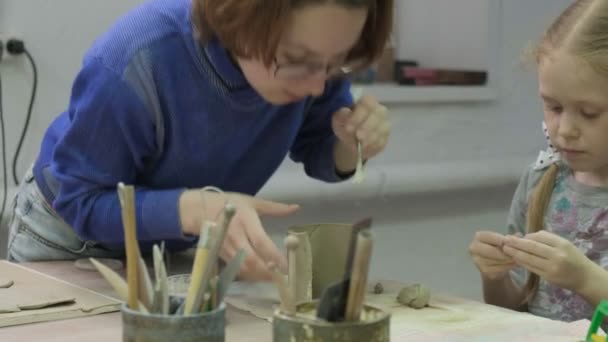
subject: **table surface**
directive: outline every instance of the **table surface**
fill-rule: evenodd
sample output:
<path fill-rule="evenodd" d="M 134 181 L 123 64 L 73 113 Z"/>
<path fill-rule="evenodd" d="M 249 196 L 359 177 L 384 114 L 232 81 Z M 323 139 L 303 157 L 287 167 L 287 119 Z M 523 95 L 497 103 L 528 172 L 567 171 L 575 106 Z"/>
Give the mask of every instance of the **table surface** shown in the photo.
<path fill-rule="evenodd" d="M 121 312 L 114 312 L 79 318 L 45 322 L 6 327 L 0 329 L 0 341 L 24 341 L 99 342 L 118 341 L 122 340 Z M 82 270 L 75 267 L 73 261 L 57 261 L 53 262 L 37 262 L 20 264 L 27 267 L 85 288 L 116 298 L 116 294 L 112 288 L 98 272 Z M 226 341 L 271 341 L 272 333 L 270 323 L 251 315 L 229 307 L 226 312 L 228 323 L 226 329 Z"/>
<path fill-rule="evenodd" d="M 122 341 L 122 328 L 120 311 L 80 318 L 29 324 L 0 328 L 0 341 L 26 341 L 97 342 Z M 83 270 L 76 268 L 73 261 L 55 261 L 53 262 L 43 262 L 25 263 L 21 265 L 74 284 L 116 298 L 116 294 L 112 288 L 98 272 Z M 226 330 L 226 341 L 236 341 L 245 342 L 254 341 L 272 341 L 272 326 L 268 321 L 258 318 L 247 312 L 239 310 L 229 305 L 226 312 L 227 323 Z M 469 300 L 462 299 L 481 309 L 490 307 L 489 305 Z M 572 337 L 564 339 L 549 338 L 550 341 L 572 341 Z M 583 328 L 578 327 L 577 332 L 578 336 L 585 337 L 582 333 Z M 531 324 L 538 324 L 538 319 L 529 318 Z M 555 324 L 549 319 L 545 325 Z M 521 327 L 514 326 L 513 331 L 520 330 Z M 411 340 L 422 341 L 423 336 L 417 336 L 420 338 Z M 181 272 L 174 268 L 172 273 Z M 503 330 L 500 334 L 508 333 Z"/>

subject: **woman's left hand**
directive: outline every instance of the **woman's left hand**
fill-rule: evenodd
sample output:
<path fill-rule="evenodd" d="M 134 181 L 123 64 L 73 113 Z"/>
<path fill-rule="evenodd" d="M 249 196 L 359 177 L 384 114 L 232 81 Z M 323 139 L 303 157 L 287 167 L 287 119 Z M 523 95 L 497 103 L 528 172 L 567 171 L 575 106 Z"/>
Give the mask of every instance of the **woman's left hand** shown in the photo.
<path fill-rule="evenodd" d="M 546 231 L 542 231 L 529 234 L 524 237 L 508 236 L 505 240 L 505 244 L 502 249 L 506 254 L 512 257 L 517 264 L 536 274 L 547 281 L 557 286 L 572 290 L 578 292 L 585 282 L 589 279 L 589 275 L 595 264 L 589 259 L 575 246 L 569 241 L 561 237 Z"/>
<path fill-rule="evenodd" d="M 391 129 L 391 124 L 387 108 L 380 104 L 374 97 L 368 96 L 364 96 L 354 105 L 353 109 L 344 107 L 334 113 L 332 120 L 332 126 L 334 133 L 342 143 L 354 152 L 357 152 L 357 142 L 360 141 L 362 149 L 362 157 L 367 160 L 375 156 L 385 149 L 387 144 Z"/>

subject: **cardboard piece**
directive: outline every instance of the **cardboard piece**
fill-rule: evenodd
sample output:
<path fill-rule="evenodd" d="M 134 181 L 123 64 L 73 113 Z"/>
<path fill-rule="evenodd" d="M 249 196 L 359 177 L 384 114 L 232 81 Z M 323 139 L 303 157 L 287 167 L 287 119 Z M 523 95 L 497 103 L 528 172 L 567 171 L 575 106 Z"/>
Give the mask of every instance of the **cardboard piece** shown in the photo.
<path fill-rule="evenodd" d="M 6 279 L 11 279 L 14 283 L 11 287 L 0 289 L 0 313 L 0 327 L 88 316 L 109 312 L 119 311 L 121 302 L 115 299 L 49 276 L 8 261 L 0 260 L 0 274 Z"/>
<path fill-rule="evenodd" d="M 307 233 L 310 246 L 310 254 L 312 261 L 312 299 L 318 299 L 327 286 L 342 279 L 346 265 L 352 233 L 353 224 L 338 224 L 326 223 L 291 227 L 288 231 L 299 235 L 303 233 Z M 298 273 L 299 279 L 308 279 L 311 275 Z M 309 285 L 301 284 L 305 288 Z"/>

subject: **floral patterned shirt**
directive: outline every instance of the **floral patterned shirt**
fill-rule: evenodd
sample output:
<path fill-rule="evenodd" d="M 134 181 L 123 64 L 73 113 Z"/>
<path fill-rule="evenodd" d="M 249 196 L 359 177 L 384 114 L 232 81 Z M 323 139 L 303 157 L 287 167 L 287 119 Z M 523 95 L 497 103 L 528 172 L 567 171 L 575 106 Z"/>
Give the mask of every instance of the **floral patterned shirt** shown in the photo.
<path fill-rule="evenodd" d="M 570 169 L 562 163 L 558 163 L 559 169 L 551 199 L 545 214 L 545 230 L 570 241 L 586 255 L 589 259 L 608 269 L 608 188 L 591 187 L 580 183 L 575 180 Z M 579 295 L 569 290 L 556 286 L 541 279 L 537 293 L 528 305 L 530 313 L 540 316 L 563 321 L 573 321 L 581 319 L 591 319 L 595 308 Z M 509 234 L 521 233 L 526 235 L 526 213 L 529 196 L 545 171 L 530 167 L 522 177 L 513 199 L 508 221 L 508 228 Z M 527 271 L 519 266 L 511 271 L 511 277 L 518 286 L 523 286 L 527 278 Z"/>

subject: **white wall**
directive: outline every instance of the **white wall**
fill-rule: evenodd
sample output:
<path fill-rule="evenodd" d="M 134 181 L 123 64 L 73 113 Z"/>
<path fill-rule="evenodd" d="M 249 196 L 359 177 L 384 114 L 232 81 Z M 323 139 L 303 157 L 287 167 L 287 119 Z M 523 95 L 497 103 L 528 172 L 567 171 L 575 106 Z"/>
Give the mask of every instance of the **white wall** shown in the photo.
<path fill-rule="evenodd" d="M 396 22 L 397 30 L 397 58 L 402 59 L 411 59 L 420 61 L 421 65 L 430 67 L 472 69 L 476 70 L 486 68 L 488 64 L 488 28 L 490 24 L 488 14 L 492 0 L 458 0 L 456 3 L 452 0 L 397 0 L 397 14 L 400 19 Z"/>
<path fill-rule="evenodd" d="M 378 161 L 378 165 L 387 162 L 402 162 L 411 163 L 450 160 L 487 158 L 518 155 L 532 156 L 543 143 L 539 130 L 540 112 L 533 72 L 523 70 L 520 64 L 520 53 L 528 42 L 539 36 L 549 19 L 572 0 L 503 0 L 500 27 L 501 37 L 499 59 L 488 62 L 499 70 L 499 99 L 489 103 L 446 105 L 405 105 L 392 108 L 394 133 L 387 151 Z M 38 64 L 40 81 L 38 97 L 34 110 L 32 125 L 19 168 L 24 169 L 35 156 L 44 129 L 56 114 L 65 108 L 73 78 L 78 70 L 82 56 L 95 37 L 102 32 L 123 12 L 141 2 L 141 0 L 101 1 L 58 0 L 52 1 L 2 0 L 0 4 L 0 32 L 12 32 L 23 38 Z M 31 82 L 30 68 L 22 58 L 0 64 L 0 74 L 4 82 L 4 103 L 9 129 L 7 133 L 9 150 L 14 150 L 18 131 L 25 115 Z M 445 10 L 453 13 L 455 4 L 440 0 L 425 0 L 430 4 L 439 2 L 450 8 Z M 429 19 L 429 31 L 434 31 L 438 26 Z M 442 20 L 438 12 L 437 23 Z M 434 37 L 437 33 L 429 33 L 429 37 Z"/>

